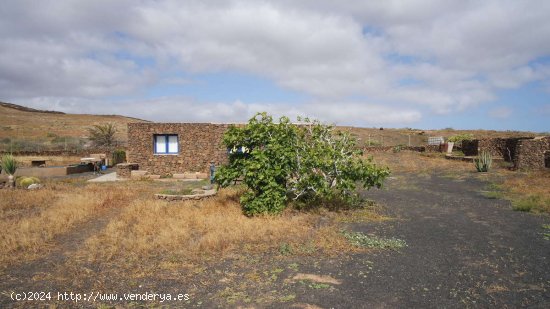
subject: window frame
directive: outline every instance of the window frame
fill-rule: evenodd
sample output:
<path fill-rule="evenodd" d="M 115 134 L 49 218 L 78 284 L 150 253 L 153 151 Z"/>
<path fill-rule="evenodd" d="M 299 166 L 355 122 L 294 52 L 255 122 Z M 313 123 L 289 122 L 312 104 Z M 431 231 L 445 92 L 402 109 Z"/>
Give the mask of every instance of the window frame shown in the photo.
<path fill-rule="evenodd" d="M 153 137 L 153 154 L 156 155 L 178 155 L 179 153 L 179 135 L 177 134 L 154 134 Z M 172 137 L 170 136 L 174 136 L 176 137 L 176 141 L 177 151 L 175 152 L 169 152 L 169 137 Z M 164 138 L 165 146 L 164 152 L 159 152 L 157 148 L 157 139 L 160 138 Z"/>

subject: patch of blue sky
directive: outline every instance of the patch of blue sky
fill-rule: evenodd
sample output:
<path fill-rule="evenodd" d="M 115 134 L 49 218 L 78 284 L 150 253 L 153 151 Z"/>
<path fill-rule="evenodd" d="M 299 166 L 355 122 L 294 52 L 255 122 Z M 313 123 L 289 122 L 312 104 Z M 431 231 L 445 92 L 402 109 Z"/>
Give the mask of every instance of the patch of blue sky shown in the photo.
<path fill-rule="evenodd" d="M 421 63 L 432 64 L 437 64 L 436 58 L 430 57 L 421 57 L 413 55 L 408 54 L 404 54 L 396 52 L 391 52 L 383 55 L 383 57 L 387 62 L 397 64 L 412 65 Z"/>
<path fill-rule="evenodd" d="M 154 57 L 150 57 L 138 56 L 130 53 L 126 51 L 120 51 L 113 53 L 113 55 L 116 59 L 123 60 L 129 60 L 133 62 L 139 66 L 140 68 L 149 67 L 154 67 L 156 64 Z"/>
<path fill-rule="evenodd" d="M 362 29 L 362 32 L 364 36 L 383 36 L 384 34 L 383 28 L 374 26 L 372 25 L 364 25 Z"/>
<path fill-rule="evenodd" d="M 533 66 L 539 65 L 541 64 L 546 65 L 550 65 L 550 55 L 548 56 L 546 56 L 538 57 L 530 61 L 529 61 L 528 65 Z"/>
<path fill-rule="evenodd" d="M 539 132 L 550 132 L 550 115 L 541 112 L 545 106 L 550 103 L 550 95 L 539 89 L 536 82 L 525 85 L 518 89 L 513 89 L 501 90 L 496 93 L 496 97 L 495 101 L 483 103 L 476 107 L 468 108 L 462 111 L 457 111 L 443 115 L 433 113 L 428 110 L 421 111 L 424 116 L 421 122 L 414 124 L 424 129 L 441 128 L 468 129 L 505 130 L 515 130 Z M 501 109 L 509 110 L 509 115 L 494 116 L 494 112 Z"/>
<path fill-rule="evenodd" d="M 282 88 L 270 80 L 249 74 L 224 71 L 222 72 L 203 74 L 193 74 L 180 73 L 165 77 L 159 84 L 155 85 L 147 90 L 147 96 L 151 98 L 163 96 L 182 96 L 194 98 L 195 100 L 205 102 L 232 102 L 238 100 L 248 103 L 302 103 L 310 99 L 307 95 L 294 91 Z M 174 80 L 179 80 L 184 82 L 172 82 Z"/>
<path fill-rule="evenodd" d="M 134 55 L 124 50 L 120 50 L 113 53 L 108 53 L 100 51 L 93 51 L 87 52 L 85 56 L 86 58 L 101 62 L 107 59 L 113 58 L 117 60 L 130 61 L 136 65 L 136 69 L 151 68 L 155 66 L 157 61 L 152 57 L 146 57 Z"/>

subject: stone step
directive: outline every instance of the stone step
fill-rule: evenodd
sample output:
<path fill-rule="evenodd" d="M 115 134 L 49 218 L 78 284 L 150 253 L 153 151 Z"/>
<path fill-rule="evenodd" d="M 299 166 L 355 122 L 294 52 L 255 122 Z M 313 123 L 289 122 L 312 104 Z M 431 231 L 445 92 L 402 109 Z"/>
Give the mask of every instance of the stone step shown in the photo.
<path fill-rule="evenodd" d="M 132 170 L 131 173 L 131 178 L 134 179 L 139 179 L 144 178 L 148 175 L 148 171 L 142 170 Z"/>

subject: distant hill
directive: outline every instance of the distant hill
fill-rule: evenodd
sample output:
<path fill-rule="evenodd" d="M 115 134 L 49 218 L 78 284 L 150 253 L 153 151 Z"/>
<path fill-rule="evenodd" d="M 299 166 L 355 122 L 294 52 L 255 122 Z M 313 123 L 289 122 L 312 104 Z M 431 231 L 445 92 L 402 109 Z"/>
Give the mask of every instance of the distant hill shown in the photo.
<path fill-rule="evenodd" d="M 40 110 L 10 103 L 0 102 L 0 144 L 5 144 L 24 141 L 35 143 L 67 143 L 67 141 L 73 143 L 79 139 L 84 139 L 87 135 L 87 129 L 93 125 L 100 124 L 113 123 L 117 130 L 116 138 L 124 143 L 127 139 L 127 123 L 134 122 L 148 122 L 145 120 L 116 115 L 67 114 L 59 111 L 50 111 Z"/>
<path fill-rule="evenodd" d="M 123 143 L 127 141 L 127 123 L 136 122 L 149 122 L 145 120 L 125 116 L 115 115 L 69 114 L 61 112 L 40 110 L 10 103 L 0 102 L 0 148 L 13 147 L 14 141 L 19 149 L 29 149 L 49 147 L 62 147 L 67 148 L 67 143 L 80 147 L 86 142 L 87 128 L 97 124 L 113 123 L 117 130 L 117 139 Z M 416 146 L 425 145 L 429 136 L 442 136 L 446 138 L 457 134 L 470 133 L 476 138 L 497 137 L 520 137 L 541 135 L 531 132 L 480 130 L 454 130 L 450 128 L 441 130 L 424 130 L 405 128 L 401 129 L 383 128 L 365 128 L 340 126 L 339 129 L 348 131 L 359 139 L 359 146 L 378 145 L 394 146 L 399 145 L 409 145 Z"/>

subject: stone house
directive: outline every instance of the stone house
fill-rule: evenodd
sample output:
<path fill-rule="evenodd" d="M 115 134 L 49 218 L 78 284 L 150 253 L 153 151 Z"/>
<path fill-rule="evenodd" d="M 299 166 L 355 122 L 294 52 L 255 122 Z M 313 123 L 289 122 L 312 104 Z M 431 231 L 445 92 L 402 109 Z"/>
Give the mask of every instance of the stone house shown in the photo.
<path fill-rule="evenodd" d="M 128 123 L 128 139 L 127 158 L 128 162 L 139 164 L 139 170 L 145 170 L 151 174 L 164 175 L 199 172 L 208 174 L 211 161 L 216 165 L 227 163 L 228 158 L 227 150 L 223 144 L 223 135 L 230 125 L 225 124 L 194 123 Z"/>
<path fill-rule="evenodd" d="M 462 141 L 462 149 L 466 156 L 476 156 L 485 150 L 495 157 L 501 158 L 508 162 L 512 162 L 515 169 L 539 169 L 550 168 L 550 136 L 543 136 L 539 137 L 503 138 L 492 138 L 467 141 Z"/>

